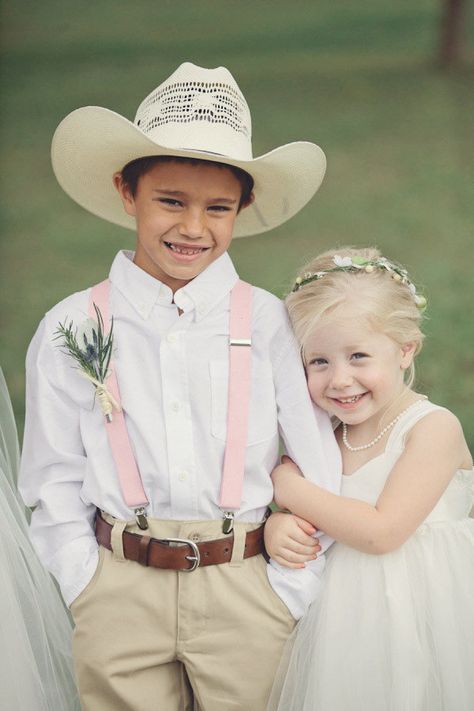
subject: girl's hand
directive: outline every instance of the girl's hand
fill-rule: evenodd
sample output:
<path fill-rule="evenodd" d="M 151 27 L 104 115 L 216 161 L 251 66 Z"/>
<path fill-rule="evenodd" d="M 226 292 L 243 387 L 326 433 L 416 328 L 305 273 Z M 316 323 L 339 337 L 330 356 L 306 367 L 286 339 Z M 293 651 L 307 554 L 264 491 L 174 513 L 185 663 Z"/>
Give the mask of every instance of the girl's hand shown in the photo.
<path fill-rule="evenodd" d="M 283 566 L 296 569 L 305 567 L 306 562 L 316 559 L 318 553 L 321 549 L 318 539 L 312 537 L 316 529 L 311 524 L 295 515 L 287 513 L 277 512 L 271 515 L 265 524 L 264 535 L 266 549 L 271 558 Z"/>
<path fill-rule="evenodd" d="M 286 493 L 294 480 L 294 477 L 298 477 L 302 476 L 301 472 L 294 462 L 287 456 L 283 454 L 281 461 L 282 463 L 274 469 L 271 476 L 274 488 L 274 500 L 278 507 L 282 508 L 286 508 L 285 497 Z"/>

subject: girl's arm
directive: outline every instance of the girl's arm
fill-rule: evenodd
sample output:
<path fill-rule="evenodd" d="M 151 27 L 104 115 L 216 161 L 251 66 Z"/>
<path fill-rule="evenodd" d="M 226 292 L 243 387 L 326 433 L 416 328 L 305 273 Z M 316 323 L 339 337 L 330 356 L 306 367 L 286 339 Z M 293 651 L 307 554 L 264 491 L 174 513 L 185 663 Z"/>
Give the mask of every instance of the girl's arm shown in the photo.
<path fill-rule="evenodd" d="M 285 463 L 277 467 L 272 474 L 275 490 L 275 501 L 281 507 L 287 508 L 339 541 L 366 553 L 380 554 L 394 550 L 406 541 L 432 510 L 458 468 L 472 466 L 459 421 L 452 413 L 443 410 L 429 414 L 416 424 L 408 435 L 405 450 L 396 463 L 375 506 L 359 500 L 334 495 L 302 478 L 294 463 Z"/>

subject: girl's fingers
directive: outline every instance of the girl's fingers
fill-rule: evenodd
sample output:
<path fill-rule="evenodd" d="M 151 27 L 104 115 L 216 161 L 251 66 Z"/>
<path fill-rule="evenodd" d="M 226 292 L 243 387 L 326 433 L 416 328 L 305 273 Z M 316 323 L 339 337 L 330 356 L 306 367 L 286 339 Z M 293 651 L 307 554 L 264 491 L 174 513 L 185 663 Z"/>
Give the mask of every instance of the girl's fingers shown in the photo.
<path fill-rule="evenodd" d="M 293 553 L 310 556 L 314 555 L 317 552 L 321 549 L 319 545 L 308 545 L 302 544 L 292 539 L 289 540 L 284 543 L 284 550 L 289 550 Z"/>
<path fill-rule="evenodd" d="M 310 536 L 315 533 L 316 529 L 311 523 L 293 514 L 293 518 L 294 520 L 302 531 Z"/>
<path fill-rule="evenodd" d="M 307 546 L 312 547 L 319 545 L 319 539 L 309 536 L 305 534 L 301 531 L 292 531 L 288 533 L 288 540 L 291 540 L 303 545 Z"/>
<path fill-rule="evenodd" d="M 310 546 L 319 545 L 319 539 L 307 534 L 298 527 L 293 529 L 288 530 L 287 534 L 288 538 L 298 542 L 304 545 Z"/>
<path fill-rule="evenodd" d="M 283 548 L 280 552 L 280 557 L 289 562 L 293 563 L 297 563 L 301 564 L 317 558 L 315 553 L 306 554 L 308 553 L 301 553 L 295 552 L 291 549 L 287 548 Z"/>
<path fill-rule="evenodd" d="M 273 560 L 274 560 L 281 565 L 288 568 L 304 568 L 306 564 L 310 561 L 316 558 L 313 556 L 300 556 L 292 555 L 290 551 L 287 552 L 283 551 L 278 555 L 274 556 Z"/>

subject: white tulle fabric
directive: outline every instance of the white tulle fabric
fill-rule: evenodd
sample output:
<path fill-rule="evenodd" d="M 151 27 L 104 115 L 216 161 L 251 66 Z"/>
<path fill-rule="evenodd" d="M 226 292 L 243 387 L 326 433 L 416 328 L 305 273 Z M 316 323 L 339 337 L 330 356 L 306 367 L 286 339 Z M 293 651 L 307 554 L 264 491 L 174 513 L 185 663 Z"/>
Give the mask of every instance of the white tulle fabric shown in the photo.
<path fill-rule="evenodd" d="M 368 555 L 336 542 L 328 553 L 326 570 L 321 593 L 297 627 L 288 645 L 272 694 L 268 711 L 471 711 L 474 707 L 474 520 L 468 517 L 473 501 L 474 470 L 459 470 L 435 508 L 411 538 L 396 551 L 383 555 Z M 343 480 L 343 495 L 375 503 L 396 460 L 403 450 L 405 434 L 415 422 L 437 406 L 425 401 L 399 421 L 388 441 L 386 451 Z"/>
<path fill-rule="evenodd" d="M 0 637 L 2 649 L 0 663 L 0 708 L 24 711 L 79 711 L 80 706 L 73 676 L 71 653 L 71 626 L 65 608 L 51 579 L 38 560 L 28 538 L 28 528 L 25 509 L 16 490 L 16 480 L 19 456 L 17 435 L 5 381 L 0 369 Z"/>

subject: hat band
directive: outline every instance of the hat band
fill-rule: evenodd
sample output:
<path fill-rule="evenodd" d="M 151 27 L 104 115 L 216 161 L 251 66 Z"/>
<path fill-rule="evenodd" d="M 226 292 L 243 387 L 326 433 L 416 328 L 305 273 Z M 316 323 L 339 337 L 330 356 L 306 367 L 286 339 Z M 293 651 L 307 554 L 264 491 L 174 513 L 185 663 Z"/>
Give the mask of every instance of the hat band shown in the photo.
<path fill-rule="evenodd" d="M 207 123 L 198 127 L 194 125 L 178 126 L 171 124 L 157 128 L 143 135 L 148 139 L 168 150 L 187 151 L 199 152 L 239 161 L 251 161 L 253 157 L 251 144 L 248 139 L 226 126 Z"/>

